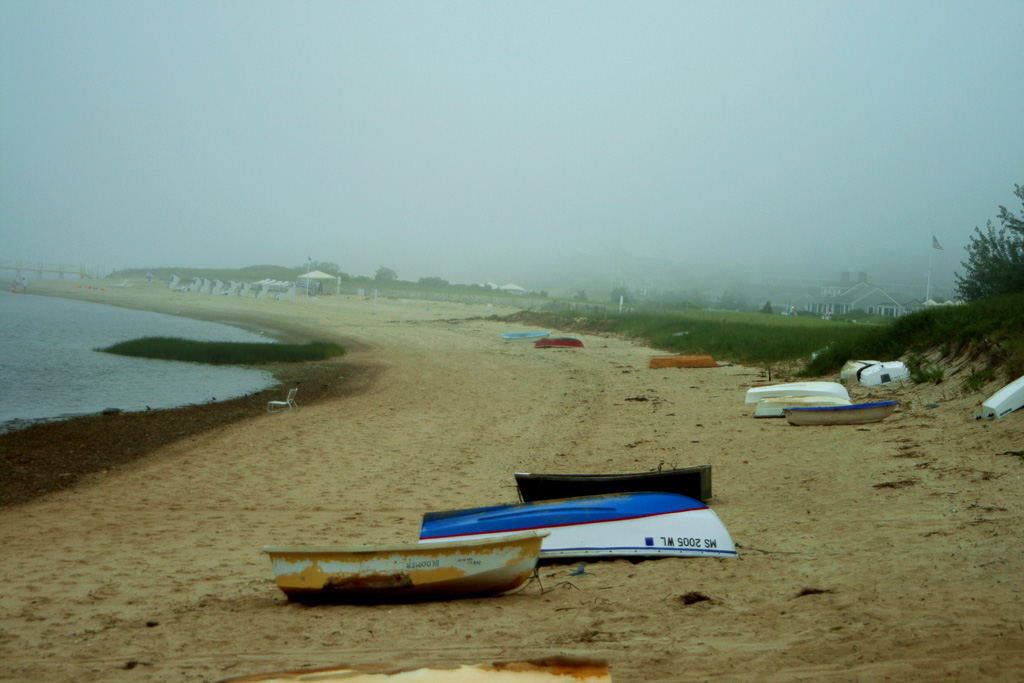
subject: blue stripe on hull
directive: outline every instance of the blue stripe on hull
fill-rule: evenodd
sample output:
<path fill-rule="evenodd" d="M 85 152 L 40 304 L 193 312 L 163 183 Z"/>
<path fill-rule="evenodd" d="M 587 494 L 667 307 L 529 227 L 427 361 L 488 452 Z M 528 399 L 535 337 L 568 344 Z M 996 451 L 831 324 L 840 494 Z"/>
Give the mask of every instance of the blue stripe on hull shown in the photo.
<path fill-rule="evenodd" d="M 705 504 L 695 499 L 678 494 L 649 492 L 645 493 L 630 493 L 515 504 L 426 513 L 423 517 L 420 539 L 433 539 L 457 536 L 470 536 L 489 533 L 547 529 L 603 522 L 623 521 L 696 510 L 708 509 Z"/>

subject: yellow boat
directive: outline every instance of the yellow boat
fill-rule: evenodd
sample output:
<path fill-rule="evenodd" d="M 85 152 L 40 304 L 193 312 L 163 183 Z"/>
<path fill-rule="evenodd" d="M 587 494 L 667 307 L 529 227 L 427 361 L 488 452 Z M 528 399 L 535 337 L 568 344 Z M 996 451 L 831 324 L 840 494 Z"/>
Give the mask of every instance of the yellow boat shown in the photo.
<path fill-rule="evenodd" d="M 519 587 L 532 575 L 538 559 L 542 540 L 549 533 L 529 531 L 479 540 L 455 541 L 443 543 L 382 546 L 265 546 L 262 551 L 269 555 L 278 586 L 290 600 L 300 602 L 340 602 L 344 603 L 403 602 L 499 594 Z"/>

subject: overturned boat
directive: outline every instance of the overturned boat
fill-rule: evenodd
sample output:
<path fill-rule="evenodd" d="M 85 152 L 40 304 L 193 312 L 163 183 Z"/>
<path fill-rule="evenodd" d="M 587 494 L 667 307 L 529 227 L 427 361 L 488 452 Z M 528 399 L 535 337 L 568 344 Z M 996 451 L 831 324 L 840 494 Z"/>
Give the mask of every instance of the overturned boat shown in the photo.
<path fill-rule="evenodd" d="M 783 396 L 781 397 L 769 397 L 761 399 L 755 406 L 754 417 L 759 418 L 784 417 L 784 409 L 788 407 L 817 407 L 851 405 L 850 399 L 822 396 L 795 396 L 789 397 Z"/>
<path fill-rule="evenodd" d="M 525 502 L 632 492 L 657 492 L 676 493 L 707 502 L 712 496 L 711 464 L 692 467 L 651 470 L 643 472 L 610 474 L 566 474 L 514 473 L 520 497 Z"/>
<path fill-rule="evenodd" d="M 1024 407 L 1024 375 L 999 390 L 983 403 L 975 412 L 975 419 L 989 419 L 1000 418 Z"/>
<path fill-rule="evenodd" d="M 540 554 L 542 560 L 606 557 L 727 557 L 736 555 L 736 548 L 727 530 L 714 511 L 698 500 L 678 494 L 655 492 L 637 492 L 573 498 L 425 513 L 422 522 L 419 542 L 426 544 L 485 538 L 517 532 L 532 531 L 549 534 L 542 542 Z"/>
<path fill-rule="evenodd" d="M 802 426 L 809 425 L 856 425 L 880 422 L 893 413 L 898 405 L 896 401 L 879 402 L 832 406 L 810 407 L 785 407 L 784 413 L 788 423 L 792 425 Z"/>
<path fill-rule="evenodd" d="M 764 398 L 780 396 L 826 396 L 836 398 L 849 399 L 849 393 L 843 385 L 835 382 L 813 381 L 809 382 L 799 382 L 753 387 L 746 392 L 745 403 L 757 403 Z"/>

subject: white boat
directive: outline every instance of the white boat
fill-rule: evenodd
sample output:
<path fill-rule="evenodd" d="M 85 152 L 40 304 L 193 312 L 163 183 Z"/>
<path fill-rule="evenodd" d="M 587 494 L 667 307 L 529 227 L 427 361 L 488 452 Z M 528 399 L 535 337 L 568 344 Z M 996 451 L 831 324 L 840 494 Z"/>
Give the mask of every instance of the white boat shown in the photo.
<path fill-rule="evenodd" d="M 777 396 L 764 398 L 757 403 L 755 408 L 754 417 L 759 418 L 765 418 L 784 417 L 784 408 L 789 407 L 818 407 L 851 405 L 850 399 L 822 396 L 805 396 L 781 397 Z"/>
<path fill-rule="evenodd" d="M 844 365 L 840 372 L 840 381 L 845 382 L 854 383 L 858 381 L 858 373 L 865 368 L 880 364 L 880 361 L 874 360 L 849 360 Z"/>
<path fill-rule="evenodd" d="M 873 403 L 853 404 L 842 406 L 804 407 L 785 407 L 784 413 L 788 423 L 796 426 L 816 425 L 854 425 L 878 422 L 884 419 L 893 413 L 899 402 L 894 401 L 886 401 Z"/>
<path fill-rule="evenodd" d="M 623 493 L 425 513 L 423 517 L 419 541 L 424 544 L 440 543 L 505 534 L 514 530 L 548 532 L 541 545 L 541 559 L 612 557 L 723 557 L 736 555 L 735 546 L 728 532 L 716 514 L 706 504 L 684 495 L 660 492 L 629 492 Z"/>
<path fill-rule="evenodd" d="M 872 365 L 859 370 L 857 375 L 860 386 L 876 386 L 906 380 L 910 378 L 910 371 L 903 362 L 895 361 L 893 362 L 885 362 Z"/>
<path fill-rule="evenodd" d="M 987 419 L 1000 418 L 1021 408 L 1024 404 L 1024 375 L 1001 389 L 987 399 L 975 413 L 975 419 Z"/>
<path fill-rule="evenodd" d="M 530 332 L 506 333 L 501 334 L 503 342 L 511 342 L 534 341 L 546 338 L 551 334 L 551 331 L 532 331 Z"/>
<path fill-rule="evenodd" d="M 409 669 L 397 669 L 377 663 L 359 665 L 279 671 L 221 679 L 218 683 L 379 683 L 390 680 L 397 683 L 611 683 L 612 679 L 609 666 L 606 662 L 564 657 L 550 657 L 541 660 L 501 661 L 484 664 L 468 664 Z"/>
<path fill-rule="evenodd" d="M 754 387 L 747 391 L 745 403 L 759 403 L 763 398 L 782 396 L 825 396 L 835 398 L 849 399 L 849 393 L 843 385 L 835 382 L 828 382 L 816 381 L 814 382 L 800 382 Z"/>
<path fill-rule="evenodd" d="M 278 586 L 291 601 L 359 603 L 405 602 L 429 599 L 468 597 L 496 594 L 515 589 L 524 583 L 535 569 L 545 532 L 526 531 L 518 533 L 495 534 L 487 538 L 461 539 L 432 545 L 410 544 L 383 546 L 265 546 L 262 551 L 269 555 Z"/>

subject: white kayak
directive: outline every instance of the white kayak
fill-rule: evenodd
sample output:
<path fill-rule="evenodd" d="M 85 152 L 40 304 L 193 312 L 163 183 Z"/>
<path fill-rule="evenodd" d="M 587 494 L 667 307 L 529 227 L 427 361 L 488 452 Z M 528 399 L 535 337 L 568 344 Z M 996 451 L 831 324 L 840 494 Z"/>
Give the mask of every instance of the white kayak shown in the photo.
<path fill-rule="evenodd" d="M 987 399 L 975 413 L 975 419 L 987 419 L 1000 418 L 1021 408 L 1024 404 L 1024 375 L 1001 389 Z"/>
<path fill-rule="evenodd" d="M 764 398 L 784 396 L 825 396 L 835 398 L 841 398 L 849 400 L 849 394 L 846 388 L 841 384 L 833 382 L 812 381 L 814 382 L 800 382 L 761 386 L 749 389 L 746 393 L 745 403 L 758 403 Z"/>

